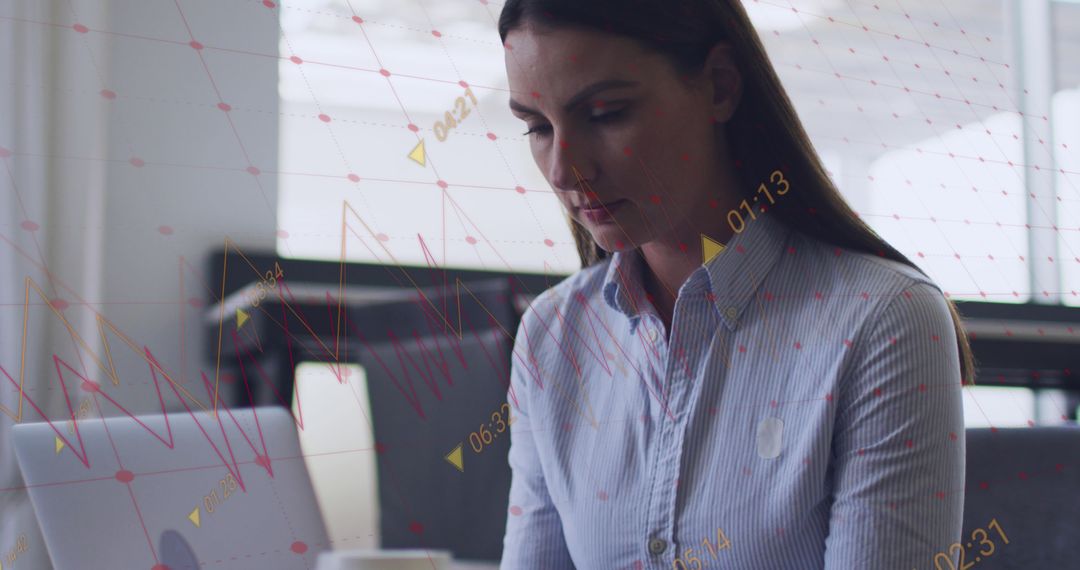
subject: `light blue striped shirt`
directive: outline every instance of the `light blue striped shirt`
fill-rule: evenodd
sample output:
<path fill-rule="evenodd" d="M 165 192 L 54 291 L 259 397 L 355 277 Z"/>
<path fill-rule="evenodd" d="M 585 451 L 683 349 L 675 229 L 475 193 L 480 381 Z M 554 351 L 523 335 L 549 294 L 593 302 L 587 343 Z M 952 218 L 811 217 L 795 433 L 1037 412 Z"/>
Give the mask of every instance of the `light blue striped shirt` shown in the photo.
<path fill-rule="evenodd" d="M 641 286 L 642 259 L 635 250 L 583 269 L 537 297 L 524 315 L 515 340 L 509 400 L 514 407 L 509 460 L 513 473 L 501 569 L 741 569 L 920 570 L 933 567 L 933 556 L 961 538 L 965 448 L 958 353 L 952 322 L 941 290 L 916 270 L 884 258 L 833 247 L 802 235 L 763 215 L 725 245 L 729 248 L 693 272 L 679 290 L 669 336 Z"/>

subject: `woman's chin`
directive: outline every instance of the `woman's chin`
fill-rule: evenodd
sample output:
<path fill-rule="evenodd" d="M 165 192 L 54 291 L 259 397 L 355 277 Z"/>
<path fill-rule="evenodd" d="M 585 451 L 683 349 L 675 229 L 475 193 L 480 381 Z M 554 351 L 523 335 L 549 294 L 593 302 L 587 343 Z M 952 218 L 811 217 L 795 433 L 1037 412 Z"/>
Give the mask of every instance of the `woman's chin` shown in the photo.
<path fill-rule="evenodd" d="M 618 251 L 625 251 L 634 249 L 636 247 L 634 241 L 623 232 L 617 229 L 610 230 L 606 228 L 598 229 L 594 228 L 590 231 L 594 241 L 602 249 L 610 253 L 614 253 Z"/>

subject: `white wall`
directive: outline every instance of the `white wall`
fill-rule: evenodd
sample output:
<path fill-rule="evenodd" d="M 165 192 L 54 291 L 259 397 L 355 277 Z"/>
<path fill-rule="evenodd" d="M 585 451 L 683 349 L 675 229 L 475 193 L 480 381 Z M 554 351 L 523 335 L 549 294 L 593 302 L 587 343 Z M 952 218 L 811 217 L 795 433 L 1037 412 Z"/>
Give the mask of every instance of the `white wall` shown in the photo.
<path fill-rule="evenodd" d="M 195 0 L 180 1 L 182 16 L 171 0 L 111 0 L 110 29 L 181 42 L 175 43 L 123 38 L 111 40 L 105 54 L 111 66 L 109 85 L 118 95 L 109 108 L 109 158 L 105 210 L 103 298 L 110 302 L 101 311 L 137 343 L 147 345 L 161 363 L 194 391 L 204 396 L 198 370 L 214 371 L 201 356 L 204 346 L 201 308 L 188 302 L 193 298 L 207 300 L 208 288 L 220 291 L 220 283 L 210 284 L 205 264 L 208 253 L 229 238 L 243 250 L 273 250 L 275 243 L 278 105 L 276 12 L 256 2 L 215 2 Z M 123 358 L 135 377 L 146 380 L 146 365 L 120 343 L 111 342 L 113 356 Z M 149 412 L 154 407 L 152 384 L 144 382 L 124 394 Z M 185 44 L 193 37 L 206 47 L 199 52 Z M 242 55 L 217 48 L 264 54 L 270 57 Z M 145 162 L 141 169 L 128 162 L 134 156 Z M 227 113 L 216 107 L 222 100 L 233 108 Z M 244 170 L 253 165 L 262 172 L 256 177 Z"/>
<path fill-rule="evenodd" d="M 75 330 L 75 337 L 36 292 L 31 293 L 27 331 L 25 390 L 53 421 L 67 414 L 52 360 L 54 353 L 107 388 L 109 394 L 135 413 L 154 412 L 158 406 L 147 364 L 115 335 L 107 338 L 122 383 L 112 388 L 93 358 L 107 358 L 96 332 L 96 317 L 105 317 L 138 347 L 147 346 L 166 369 L 195 389 L 199 370 L 205 367 L 202 310 L 186 300 L 208 298 L 206 259 L 228 237 L 244 249 L 272 251 L 275 244 L 278 105 L 277 82 L 278 15 L 260 2 L 220 2 L 205 0 L 172 0 L 21 0 L 0 4 L 0 148 L 0 217 L 0 357 L 0 366 L 17 375 L 22 357 L 24 280 L 32 278 L 49 300 L 61 299 L 59 311 Z M 23 400 L 22 415 L 0 414 L 0 490 L 0 536 L 0 553 L 7 555 L 21 534 L 27 537 L 27 550 L 12 563 L 5 556 L 4 569 L 48 569 L 46 552 L 11 454 L 11 425 L 43 419 Z M 10 413 L 19 410 L 19 391 L 0 375 L 0 401 Z M 216 107 L 222 99 L 233 107 L 228 115 Z M 21 223 L 29 218 L 40 227 L 28 232 Z M 189 30 L 205 49 L 191 49 Z M 262 171 L 257 179 L 244 170 L 252 164 Z M 107 416 L 121 413 L 104 404 Z M 74 406 L 84 394 L 71 392 Z"/>

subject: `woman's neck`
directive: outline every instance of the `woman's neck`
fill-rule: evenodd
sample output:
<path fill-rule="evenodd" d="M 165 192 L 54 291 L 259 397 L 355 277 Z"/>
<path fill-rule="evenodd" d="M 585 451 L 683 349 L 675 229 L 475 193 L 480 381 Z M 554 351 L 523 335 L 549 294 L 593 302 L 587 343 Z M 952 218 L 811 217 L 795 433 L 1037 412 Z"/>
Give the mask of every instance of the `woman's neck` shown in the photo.
<path fill-rule="evenodd" d="M 728 243 L 735 233 L 724 221 L 723 217 L 715 212 L 723 210 L 705 209 L 703 218 L 696 220 L 687 220 L 674 232 L 644 244 L 640 248 L 644 264 L 642 275 L 644 291 L 652 296 L 653 302 L 667 330 L 670 330 L 675 305 L 679 289 L 696 269 L 702 265 L 703 251 L 701 235 L 703 234 L 720 243 Z M 686 251 L 681 250 L 680 244 L 686 244 Z"/>

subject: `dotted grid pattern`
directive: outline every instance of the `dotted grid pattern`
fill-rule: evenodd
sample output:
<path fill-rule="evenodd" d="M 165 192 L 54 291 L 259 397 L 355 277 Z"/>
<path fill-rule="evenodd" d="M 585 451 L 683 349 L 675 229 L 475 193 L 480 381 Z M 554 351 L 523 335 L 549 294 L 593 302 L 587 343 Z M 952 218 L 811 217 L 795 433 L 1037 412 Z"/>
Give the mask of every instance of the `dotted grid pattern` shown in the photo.
<path fill-rule="evenodd" d="M 401 265 L 407 258 L 447 264 L 447 245 L 453 242 L 475 247 L 476 264 L 496 270 L 521 269 L 500 253 L 510 244 L 527 244 L 545 267 L 564 268 L 573 263 L 567 237 L 537 213 L 552 197 L 522 170 L 524 136 L 503 131 L 506 88 L 470 79 L 454 49 L 466 43 L 501 53 L 493 27 L 501 6 L 484 0 L 455 2 L 456 7 L 485 21 L 483 35 L 443 33 L 455 20 L 452 12 L 433 16 L 431 2 L 405 2 L 399 10 L 415 12 L 423 25 L 402 25 L 388 14 L 372 20 L 356 2 L 280 4 L 270 0 L 242 2 L 249 17 L 217 26 L 274 26 L 281 37 L 281 53 L 254 53 L 239 46 L 206 44 L 189 16 L 201 3 L 163 0 L 152 5 L 153 13 L 177 25 L 146 30 L 112 30 L 82 22 L 75 2 L 68 2 L 69 13 L 36 20 L 0 17 L 2 26 L 125 42 L 132 53 L 148 45 L 201 68 L 205 83 L 177 93 L 143 84 L 130 93 L 112 84 L 88 42 L 84 54 L 99 83 L 78 85 L 41 82 L 40 90 L 70 97 L 99 97 L 128 157 L 101 158 L 95 155 L 41 157 L 0 141 L 5 191 L 14 194 L 22 219 L 16 231 L 25 232 L 32 247 L 21 247 L 5 227 L 0 239 L 38 273 L 25 277 L 24 298 L 2 301 L 2 308 L 62 321 L 70 334 L 69 357 L 56 357 L 56 377 L 41 386 L 28 385 L 22 363 L 0 362 L 6 388 L 19 391 L 18 406 L 1 410 L 15 422 L 44 417 L 55 425 L 58 440 L 82 462 L 90 462 L 79 442 L 74 395 L 91 400 L 99 415 L 125 413 L 122 392 L 136 386 L 170 389 L 178 400 L 212 410 L 217 383 L 239 381 L 212 371 L 169 370 L 154 358 L 153 350 L 128 335 L 47 265 L 42 233 L 50 228 L 23 205 L 23 196 L 36 190 L 19 185 L 18 163 L 41 160 L 102 161 L 167 177 L 171 168 L 219 172 L 230 185 L 241 172 L 253 197 L 251 215 L 275 217 L 277 209 L 267 190 L 267 177 L 351 185 L 333 217 L 318 219 L 319 229 L 278 227 L 278 241 L 287 253 L 298 235 L 322 236 L 341 246 L 333 251 L 343 260 L 362 247 L 404 283 L 420 288 Z M 891 211 L 878 208 L 858 211 L 912 258 L 956 265 L 970 277 L 971 287 L 946 294 L 1001 299 L 1057 294 L 1076 297 L 1076 290 L 1032 291 L 1003 286 L 1013 265 L 1026 274 L 1031 264 L 1080 263 L 1076 206 L 1080 201 L 1074 168 L 1058 167 L 1058 194 L 1016 195 L 1026 172 L 1052 169 L 1052 163 L 1077 165 L 1075 144 L 1049 138 L 1049 117 L 1037 117 L 1033 124 L 1040 146 L 1026 163 L 1008 146 L 1021 139 L 1018 99 L 1002 37 L 971 34 L 951 3 L 940 2 L 928 7 L 901 1 L 875 3 L 852 0 L 837 3 L 753 2 L 759 9 L 794 13 L 798 26 L 759 32 L 777 39 L 775 64 L 785 78 L 830 81 L 818 97 L 792 92 L 816 142 L 877 153 L 892 151 L 943 164 L 952 182 L 930 182 L 896 161 L 866 176 L 871 183 L 881 179 L 903 186 L 875 186 L 875 197 L 904 189 L 912 198 Z M 211 112 L 231 153 L 217 163 L 143 153 L 139 144 L 162 134 L 129 118 L 124 108 L 138 104 L 191 113 L 202 125 Z M 244 105 L 215 70 L 215 59 L 229 56 L 295 67 L 315 113 L 276 112 Z M 244 120 L 308 121 L 311 135 L 335 151 L 318 169 L 267 171 L 249 154 Z M 384 98 L 397 112 L 393 118 L 338 115 L 332 105 L 320 102 L 335 95 L 314 89 L 307 75 L 311 69 L 381 81 L 373 97 Z M 355 49 L 364 51 L 364 63 L 340 63 L 332 57 L 309 57 L 279 23 L 284 12 L 297 11 L 327 27 L 347 27 Z M 1063 215 L 1041 222 L 1060 236 L 1059 258 L 1026 259 L 1026 243 L 1012 230 L 1032 228 L 1014 214 L 1030 202 L 1045 215 L 1047 202 L 1056 201 Z M 417 229 L 380 224 L 406 195 L 379 203 L 376 194 L 403 186 L 419 188 L 427 205 L 438 194 L 436 223 Z M 439 60 L 439 75 L 421 75 L 379 47 L 379 32 L 434 37 L 428 57 Z M 184 308 L 203 310 L 206 298 L 216 300 L 215 289 L 181 253 L 176 255 L 180 289 L 181 325 L 185 326 Z M 459 128 L 420 123 L 407 101 L 428 88 L 445 94 Z M 511 231 L 476 221 L 485 205 L 467 200 L 470 192 L 499 196 L 521 223 Z M 265 313 L 288 339 L 305 321 L 293 309 L 286 275 L 274 292 L 285 304 L 281 316 Z M 218 358 L 251 350 L 261 342 L 242 329 L 228 332 L 223 314 Z M 450 342 L 477 331 L 421 295 L 420 303 L 438 315 L 436 325 L 451 328 Z M 349 141 L 385 136 L 395 143 L 379 142 L 397 162 L 354 155 Z M 94 318 L 104 352 L 96 351 L 68 325 L 76 314 Z M 988 252 L 964 237 L 967 227 L 998 228 L 1001 247 Z M 34 400 L 60 385 L 69 414 L 48 417 Z M 969 155 L 950 151 L 951 131 L 964 131 L 985 152 Z M 233 270 L 263 274 L 233 242 L 225 241 Z M 635 363 L 618 361 L 618 341 L 570 349 L 601 350 L 621 372 Z M 180 222 L 163 222 L 155 228 L 167 253 L 169 237 L 185 230 Z M 859 130 L 824 129 L 822 122 L 835 115 L 858 122 Z M 141 474 L 125 470 L 117 453 L 117 482 L 136 487 Z M 342 357 L 336 344 L 304 357 L 330 363 Z M 460 95 L 479 102 L 470 122 L 453 103 Z M 643 161 L 626 148 L 627 163 L 651 177 Z M 972 207 L 970 216 L 941 204 L 950 198 Z M 267 382 L 265 369 L 244 373 L 243 382 Z M 453 144 L 488 145 L 464 157 Z M 147 543 L 149 565 L 160 570 L 154 544 Z M 291 543 L 280 547 L 303 554 L 310 545 Z M 150 239 L 139 226 L 133 225 L 131 239 Z M 409 527 L 422 540 L 424 522 L 416 520 Z M 268 461 L 251 445 L 248 461 Z M 653 203 L 663 206 L 665 193 L 659 187 Z M 411 389 L 413 376 L 403 368 L 403 380 Z M 707 157 L 683 155 L 689 165 Z M 924 233 L 934 239 L 911 248 Z M 486 170 L 495 181 L 476 182 Z M 184 288 L 194 278 L 198 294 Z M 72 389 L 71 379 L 79 377 L 79 393 Z M 75 438 L 62 425 L 71 420 Z M 140 509 L 133 490 L 131 508 Z M 266 553 L 238 552 L 244 558 Z M 874 292 L 851 292 L 853 299 Z M 542 85 L 530 95 L 543 97 Z M 471 293 L 461 284 L 458 295 Z"/>

